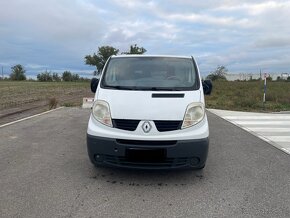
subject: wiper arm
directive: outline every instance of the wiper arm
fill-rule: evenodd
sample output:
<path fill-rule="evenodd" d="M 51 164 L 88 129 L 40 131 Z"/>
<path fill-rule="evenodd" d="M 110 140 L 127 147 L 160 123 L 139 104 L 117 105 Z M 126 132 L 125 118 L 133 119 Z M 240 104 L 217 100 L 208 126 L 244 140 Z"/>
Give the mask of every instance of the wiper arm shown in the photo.
<path fill-rule="evenodd" d="M 116 85 L 118 86 L 105 86 L 108 88 L 120 90 L 144 90 L 161 91 L 184 91 L 183 89 L 179 88 L 175 87 L 177 88 L 172 87 L 174 88 L 160 87 L 144 87 L 140 86 L 142 87 L 132 86 L 122 86 Z"/>
<path fill-rule="evenodd" d="M 156 91 L 184 91 L 182 89 L 178 88 L 173 88 L 159 87 L 152 87 L 151 90 Z"/>
<path fill-rule="evenodd" d="M 134 87 L 122 86 L 105 86 L 112 89 L 125 90 L 134 90 Z"/>

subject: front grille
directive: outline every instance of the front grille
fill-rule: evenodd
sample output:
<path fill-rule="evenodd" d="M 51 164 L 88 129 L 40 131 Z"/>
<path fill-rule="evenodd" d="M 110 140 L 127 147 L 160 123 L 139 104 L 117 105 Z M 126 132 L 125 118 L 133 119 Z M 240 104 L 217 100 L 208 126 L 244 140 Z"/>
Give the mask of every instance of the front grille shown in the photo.
<path fill-rule="evenodd" d="M 161 120 L 154 120 L 155 125 L 158 131 L 161 132 L 172 131 L 176 130 L 181 129 L 182 121 L 170 120 L 165 120 L 167 121 Z M 115 128 L 116 128 L 129 131 L 135 131 L 140 121 L 141 120 L 123 119 L 112 119 L 114 129 Z"/>
<path fill-rule="evenodd" d="M 181 129 L 182 121 L 168 121 L 158 120 L 154 120 L 155 125 L 157 129 L 159 132 L 172 131 L 176 130 Z"/>
<path fill-rule="evenodd" d="M 135 131 L 140 121 L 140 120 L 121 119 L 112 119 L 114 129 L 115 128 L 116 128 L 129 131 Z"/>

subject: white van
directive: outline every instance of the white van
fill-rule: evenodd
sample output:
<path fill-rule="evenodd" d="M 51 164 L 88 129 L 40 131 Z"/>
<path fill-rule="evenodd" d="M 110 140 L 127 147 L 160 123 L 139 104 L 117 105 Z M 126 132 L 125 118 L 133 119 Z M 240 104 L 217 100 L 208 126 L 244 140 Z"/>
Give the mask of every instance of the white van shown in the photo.
<path fill-rule="evenodd" d="M 109 58 L 103 70 L 100 80 L 94 78 L 91 82 L 91 88 L 95 96 L 87 131 L 87 148 L 91 162 L 96 166 L 107 165 L 128 168 L 157 169 L 190 168 L 200 169 L 205 166 L 208 152 L 209 140 L 209 131 L 207 118 L 205 111 L 204 93 L 210 94 L 212 86 L 210 81 L 201 81 L 199 70 L 193 57 L 167 56 L 123 55 L 119 56 L 113 56 Z"/>

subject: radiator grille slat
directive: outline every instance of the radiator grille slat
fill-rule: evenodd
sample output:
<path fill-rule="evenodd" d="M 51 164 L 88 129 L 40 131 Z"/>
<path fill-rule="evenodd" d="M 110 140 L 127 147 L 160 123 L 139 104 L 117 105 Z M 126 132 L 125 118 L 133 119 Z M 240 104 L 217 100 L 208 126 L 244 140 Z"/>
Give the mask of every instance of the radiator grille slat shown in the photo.
<path fill-rule="evenodd" d="M 154 120 L 155 125 L 157 129 L 159 132 L 172 131 L 180 129 L 182 124 L 182 121 L 170 121 L 158 120 Z"/>
<path fill-rule="evenodd" d="M 112 120 L 114 128 L 116 128 L 129 131 L 135 131 L 140 121 L 140 120 L 121 119 L 114 119 Z"/>

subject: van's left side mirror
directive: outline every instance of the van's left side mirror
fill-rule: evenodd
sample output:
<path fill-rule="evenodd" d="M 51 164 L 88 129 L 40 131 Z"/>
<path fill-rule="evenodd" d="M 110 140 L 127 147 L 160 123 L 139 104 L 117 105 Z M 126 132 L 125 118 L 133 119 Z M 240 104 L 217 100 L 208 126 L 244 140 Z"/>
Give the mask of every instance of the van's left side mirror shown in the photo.
<path fill-rule="evenodd" d="M 92 78 L 91 83 L 91 90 L 94 94 L 95 93 L 99 82 L 99 79 L 95 78 Z"/>
<path fill-rule="evenodd" d="M 212 91 L 212 87 L 213 87 L 211 80 L 205 80 L 202 82 L 203 90 L 205 95 L 210 95 Z"/>

